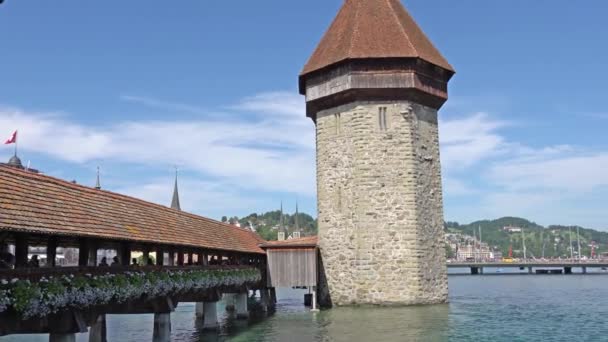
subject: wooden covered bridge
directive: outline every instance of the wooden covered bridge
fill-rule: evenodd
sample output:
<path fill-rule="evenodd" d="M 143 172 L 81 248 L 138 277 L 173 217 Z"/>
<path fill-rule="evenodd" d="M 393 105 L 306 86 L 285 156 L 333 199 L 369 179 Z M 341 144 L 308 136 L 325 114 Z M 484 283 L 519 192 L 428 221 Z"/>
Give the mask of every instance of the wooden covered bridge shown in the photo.
<path fill-rule="evenodd" d="M 218 325 L 215 304 L 223 293 L 235 293 L 237 315 L 247 316 L 247 290 L 260 290 L 264 305 L 270 305 L 266 274 L 266 252 L 261 246 L 266 242 L 253 232 L 181 211 L 103 190 L 80 185 L 4 164 L 0 166 L 0 311 L 0 335 L 19 333 L 50 333 L 50 340 L 73 341 L 76 332 L 84 332 L 91 326 L 90 341 L 105 341 L 105 313 L 155 313 L 154 339 L 163 342 L 170 338 L 170 313 L 179 301 L 197 302 L 197 314 L 203 316 L 205 328 L 214 328 Z M 56 264 L 58 248 L 70 248 L 78 254 L 76 266 L 62 267 Z M 111 250 L 117 259 L 114 265 L 107 266 L 97 257 L 102 250 Z M 27 258 L 32 247 L 43 250 L 45 263 Z M 142 266 L 131 265 L 133 255 L 142 255 Z"/>

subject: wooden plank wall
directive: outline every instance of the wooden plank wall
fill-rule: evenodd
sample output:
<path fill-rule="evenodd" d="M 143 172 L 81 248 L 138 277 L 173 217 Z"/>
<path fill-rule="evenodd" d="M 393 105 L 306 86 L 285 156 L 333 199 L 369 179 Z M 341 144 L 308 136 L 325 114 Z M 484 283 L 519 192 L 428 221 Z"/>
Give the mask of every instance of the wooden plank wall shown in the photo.
<path fill-rule="evenodd" d="M 297 249 L 267 249 L 268 271 L 268 286 L 273 287 L 317 286 L 317 252 L 316 248 L 301 248 Z"/>

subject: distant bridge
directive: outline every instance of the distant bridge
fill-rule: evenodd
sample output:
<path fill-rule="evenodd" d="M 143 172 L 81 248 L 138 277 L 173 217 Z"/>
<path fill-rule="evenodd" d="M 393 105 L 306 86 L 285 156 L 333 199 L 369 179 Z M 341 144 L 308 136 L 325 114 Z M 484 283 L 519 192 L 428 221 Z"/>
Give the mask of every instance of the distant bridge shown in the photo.
<path fill-rule="evenodd" d="M 581 268 L 581 274 L 586 274 L 589 267 L 602 268 L 608 268 L 608 260 L 535 260 L 521 260 L 523 261 L 503 262 L 448 262 L 447 267 L 452 269 L 457 268 L 469 268 L 472 275 L 483 274 L 484 268 L 512 268 L 527 269 L 529 274 L 572 274 L 572 268 Z"/>

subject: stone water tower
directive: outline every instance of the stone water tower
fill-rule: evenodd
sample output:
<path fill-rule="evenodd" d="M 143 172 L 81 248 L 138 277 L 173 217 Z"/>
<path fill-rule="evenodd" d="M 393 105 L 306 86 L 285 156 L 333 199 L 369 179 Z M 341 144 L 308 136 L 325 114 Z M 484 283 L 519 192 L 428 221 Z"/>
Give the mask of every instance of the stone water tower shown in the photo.
<path fill-rule="evenodd" d="M 306 95 L 307 115 L 316 122 L 319 242 L 322 259 L 319 294 L 319 302 L 324 306 L 360 304 L 401 305 L 441 303 L 447 300 L 447 276 L 444 244 L 442 190 L 438 135 L 438 111 L 447 99 L 447 83 L 454 73 L 453 68 L 433 45 L 398 0 L 347 0 L 301 73 L 299 80 L 300 93 Z"/>

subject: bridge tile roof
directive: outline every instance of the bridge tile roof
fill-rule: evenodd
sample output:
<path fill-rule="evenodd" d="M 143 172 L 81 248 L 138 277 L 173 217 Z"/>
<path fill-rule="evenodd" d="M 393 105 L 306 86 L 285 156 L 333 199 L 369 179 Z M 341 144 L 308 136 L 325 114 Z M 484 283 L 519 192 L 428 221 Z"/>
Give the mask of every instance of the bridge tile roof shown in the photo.
<path fill-rule="evenodd" d="M 435 47 L 413 19 L 399 0 L 345 0 L 344 4 L 336 17 L 302 71 L 301 76 L 348 59 L 389 58 L 419 58 L 453 72 L 453 68 Z"/>
<path fill-rule="evenodd" d="M 213 220 L 115 193 L 75 184 L 52 177 L 0 165 L 0 230 L 21 231 L 42 234 L 84 237 L 95 237 L 103 239 L 122 240 L 170 245 L 252 253 L 265 253 L 258 245 L 265 242 L 260 236 L 250 231 Z"/>
<path fill-rule="evenodd" d="M 305 237 L 287 240 L 279 241 L 267 241 L 260 246 L 263 248 L 279 248 L 302 247 L 316 247 L 318 242 L 318 236 L 308 236 L 310 237 Z"/>

